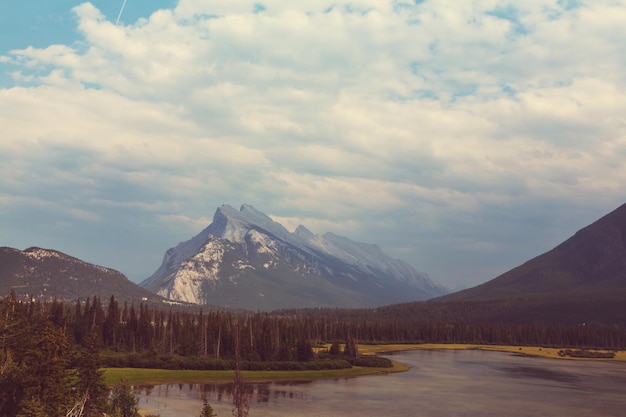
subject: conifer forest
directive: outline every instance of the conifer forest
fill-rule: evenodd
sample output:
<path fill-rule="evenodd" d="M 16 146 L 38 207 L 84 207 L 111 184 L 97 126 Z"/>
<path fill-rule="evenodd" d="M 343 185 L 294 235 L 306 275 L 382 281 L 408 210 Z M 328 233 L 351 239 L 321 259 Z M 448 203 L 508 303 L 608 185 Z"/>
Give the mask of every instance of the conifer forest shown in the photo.
<path fill-rule="evenodd" d="M 430 307 L 430 313 L 415 314 L 409 305 L 370 310 L 319 309 L 260 312 L 205 311 L 191 308 L 120 304 L 113 296 L 104 302 L 96 297 L 71 303 L 18 300 L 13 293 L 0 302 L 0 416 L 65 416 L 77 404 L 81 404 L 83 415 L 116 415 L 113 401 L 124 402 L 124 384 L 110 392 L 102 381 L 102 367 L 125 367 L 173 369 L 213 369 L 286 370 L 347 368 L 354 365 L 383 367 L 391 365 L 385 358 L 358 355 L 357 344 L 408 343 L 468 343 L 615 349 L 626 347 L 626 332 L 623 327 L 594 324 L 553 324 L 493 322 L 460 319 L 471 315 L 444 306 Z"/>

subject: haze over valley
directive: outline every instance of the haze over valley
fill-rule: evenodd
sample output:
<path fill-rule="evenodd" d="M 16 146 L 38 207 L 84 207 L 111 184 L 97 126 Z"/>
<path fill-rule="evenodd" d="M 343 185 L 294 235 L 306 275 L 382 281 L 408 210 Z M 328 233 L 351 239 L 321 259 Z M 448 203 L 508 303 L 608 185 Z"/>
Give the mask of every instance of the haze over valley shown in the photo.
<path fill-rule="evenodd" d="M 560 245 L 481 285 L 453 293 L 402 261 L 389 257 L 376 245 L 358 242 L 330 233 L 315 235 L 301 225 L 292 233 L 252 206 L 245 204 L 238 210 L 226 204 L 218 207 L 211 223 L 196 236 L 169 249 L 155 272 L 138 286 L 117 271 L 93 265 L 54 250 L 1 248 L 0 288 L 5 296 L 10 292 L 45 301 L 86 299 L 95 296 L 105 299 L 112 295 L 123 301 L 163 303 L 268 311 L 280 309 L 389 307 L 374 310 L 388 315 L 405 314 L 405 319 L 436 318 L 444 311 L 450 320 L 511 323 L 518 322 L 626 325 L 622 307 L 626 291 L 626 203 L 576 233 Z M 364 309 L 348 314 L 365 315 Z M 431 299 L 428 303 L 414 303 Z"/>

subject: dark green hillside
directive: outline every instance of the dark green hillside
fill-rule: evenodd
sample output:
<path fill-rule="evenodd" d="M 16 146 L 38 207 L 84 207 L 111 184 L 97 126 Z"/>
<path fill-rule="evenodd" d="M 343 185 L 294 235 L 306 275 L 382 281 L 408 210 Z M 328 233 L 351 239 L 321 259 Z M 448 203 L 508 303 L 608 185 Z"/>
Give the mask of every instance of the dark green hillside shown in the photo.
<path fill-rule="evenodd" d="M 613 300 L 617 289 L 626 289 L 626 204 L 579 231 L 573 236 L 555 248 L 494 279 L 476 287 L 438 298 L 439 301 L 460 301 L 493 299 L 534 295 L 536 299 L 545 298 L 545 302 L 550 302 L 548 294 L 566 304 L 570 296 L 572 300 L 581 299 L 586 303 L 584 293 L 592 294 L 596 302 L 606 297 Z"/>
<path fill-rule="evenodd" d="M 626 310 L 623 303 L 626 298 L 626 288 L 610 291 L 600 290 L 570 291 L 559 294 L 536 294 L 485 300 L 461 301 L 432 301 L 404 303 L 371 309 L 290 309 L 275 311 L 274 314 L 287 316 L 302 315 L 309 317 L 334 317 L 347 320 L 382 323 L 388 323 L 392 327 L 427 325 L 440 326 L 459 324 L 470 326 L 497 325 L 511 326 L 516 325 L 559 325 L 574 326 L 595 325 L 626 329 Z"/>

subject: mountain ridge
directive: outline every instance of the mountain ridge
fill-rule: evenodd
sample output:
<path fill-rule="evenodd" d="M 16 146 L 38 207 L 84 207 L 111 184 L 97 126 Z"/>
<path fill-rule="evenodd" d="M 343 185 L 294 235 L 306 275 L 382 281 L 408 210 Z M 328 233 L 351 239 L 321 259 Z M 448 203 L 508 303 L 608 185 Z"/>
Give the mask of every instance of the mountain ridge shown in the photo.
<path fill-rule="evenodd" d="M 405 262 L 391 258 L 376 245 L 358 242 L 330 233 L 315 235 L 304 226 L 298 226 L 293 233 L 250 205 L 243 204 L 239 211 L 228 205 L 218 207 L 213 217 L 213 222 L 194 237 L 167 250 L 161 264 L 155 273 L 139 284 L 145 288 L 171 299 L 202 304 L 206 302 L 217 303 L 226 299 L 238 307 L 266 309 L 300 306 L 318 306 L 359 307 L 381 305 L 387 302 L 398 302 L 425 299 L 445 293 L 446 289 L 432 281 L 426 274 L 420 273 Z M 236 292 L 241 298 L 245 293 L 248 300 L 237 299 Z M 346 304 L 342 303 L 341 296 L 345 296 Z M 276 297 L 275 291 L 283 295 Z"/>
<path fill-rule="evenodd" d="M 162 298 L 139 287 L 120 272 L 112 269 L 86 262 L 57 250 L 40 248 L 34 246 L 23 250 L 7 247 L 0 247 L 0 294 L 8 294 L 13 290 L 17 295 L 42 300 L 58 300 L 73 301 L 97 296 L 103 299 L 108 299 L 112 294 L 121 301 L 137 302 L 146 301 L 163 302 Z"/>
<path fill-rule="evenodd" d="M 438 298 L 442 301 L 457 301 L 482 300 L 529 295 L 539 295 L 577 292 L 582 291 L 607 291 L 626 288 L 626 203 L 587 226 L 579 230 L 573 235 L 547 252 L 543 253 L 483 284 Z"/>

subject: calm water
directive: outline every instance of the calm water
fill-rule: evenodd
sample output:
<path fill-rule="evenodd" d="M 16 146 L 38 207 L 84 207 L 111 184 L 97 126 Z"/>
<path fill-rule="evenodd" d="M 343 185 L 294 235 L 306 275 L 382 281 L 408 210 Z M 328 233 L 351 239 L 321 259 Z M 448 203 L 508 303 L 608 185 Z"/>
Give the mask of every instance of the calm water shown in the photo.
<path fill-rule="evenodd" d="M 388 356 L 394 360 L 410 365 L 412 370 L 402 373 L 310 382 L 249 384 L 252 392 L 249 417 L 355 417 L 408 416 L 424 417 L 469 416 L 568 416 L 626 416 L 626 366 L 622 363 L 541 359 L 524 357 L 505 353 L 476 351 L 406 351 Z M 140 406 L 143 410 L 166 417 L 199 417 L 202 406 L 200 397 L 205 394 L 219 417 L 231 416 L 231 385 L 186 385 L 164 385 L 139 389 Z"/>

